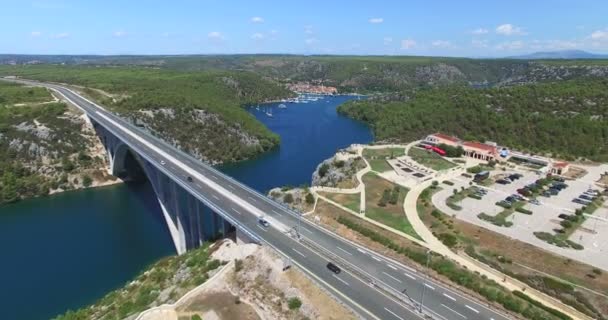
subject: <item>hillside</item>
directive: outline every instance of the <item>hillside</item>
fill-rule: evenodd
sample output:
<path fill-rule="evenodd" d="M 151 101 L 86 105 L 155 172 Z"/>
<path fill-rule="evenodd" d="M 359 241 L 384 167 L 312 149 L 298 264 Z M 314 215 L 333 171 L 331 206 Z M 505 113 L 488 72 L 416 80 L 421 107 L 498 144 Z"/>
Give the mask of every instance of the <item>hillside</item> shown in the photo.
<path fill-rule="evenodd" d="M 282 82 L 313 82 L 337 87 L 342 92 L 387 92 L 422 87 L 458 84 L 463 85 L 472 85 L 477 87 L 502 86 L 591 77 L 608 77 L 608 59 L 566 60 L 489 59 L 478 59 L 405 56 L 308 56 L 286 55 L 215 55 L 153 56 L 36 56 L 0 55 L 0 64 L 64 63 L 68 65 L 135 66 L 181 71 L 249 71 Z"/>
<path fill-rule="evenodd" d="M 244 109 L 245 105 L 289 96 L 290 92 L 275 83 L 248 72 L 211 71 L 194 73 L 131 67 L 112 67 L 66 66 L 38 65 L 34 66 L 0 66 L 0 76 L 15 75 L 30 79 L 65 83 L 77 86 L 79 90 L 95 99 L 109 108 L 179 147 L 203 160 L 214 163 L 247 159 L 278 145 L 279 137 L 272 133 Z"/>
<path fill-rule="evenodd" d="M 80 112 L 56 101 L 46 89 L 27 87 L 0 80 L 0 151 L 0 204 L 17 201 L 22 198 L 32 197 L 60 191 L 109 183 L 115 180 L 107 175 L 103 158 L 103 153 L 99 154 L 101 146 L 92 129 L 83 119 Z"/>
<path fill-rule="evenodd" d="M 377 140 L 390 140 L 409 141 L 421 138 L 425 135 L 438 131 L 456 135 L 467 139 L 484 141 L 491 140 L 514 148 L 536 152 L 548 152 L 567 158 L 583 157 L 600 161 L 608 161 L 608 79 L 587 79 L 502 88 L 482 89 L 474 89 L 466 87 L 452 87 L 404 92 L 399 97 L 399 101 L 383 101 L 377 97 L 366 101 L 353 101 L 339 107 L 339 112 L 371 124 Z"/>

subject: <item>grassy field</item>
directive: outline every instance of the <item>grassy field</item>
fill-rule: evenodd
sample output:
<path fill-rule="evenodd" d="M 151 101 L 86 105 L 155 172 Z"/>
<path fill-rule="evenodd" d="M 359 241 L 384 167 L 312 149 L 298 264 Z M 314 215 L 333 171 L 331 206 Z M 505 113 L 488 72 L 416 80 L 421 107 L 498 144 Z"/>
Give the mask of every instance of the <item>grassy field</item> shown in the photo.
<path fill-rule="evenodd" d="M 367 148 L 363 150 L 363 156 L 370 164 L 372 170 L 379 172 L 383 172 L 392 170 L 391 166 L 390 166 L 386 160 L 388 158 L 393 158 L 401 156 L 405 154 L 405 148 L 395 148 L 373 149 Z"/>
<path fill-rule="evenodd" d="M 384 207 L 379 204 L 385 190 L 393 190 L 396 185 L 384 179 L 373 173 L 369 173 L 363 176 L 363 183 L 365 184 L 366 196 L 366 210 L 365 215 L 369 218 L 421 240 L 420 236 L 416 233 L 412 226 L 409 222 L 403 210 L 403 202 L 408 191 L 409 190 L 401 186 L 397 200 L 394 204 L 389 202 Z"/>
<path fill-rule="evenodd" d="M 439 171 L 449 169 L 456 166 L 454 164 L 433 152 L 414 147 L 409 149 L 408 155 L 415 161 L 421 164 L 434 170 Z"/>
<path fill-rule="evenodd" d="M 319 192 L 319 195 L 323 196 L 350 209 L 355 212 L 359 213 L 360 209 L 360 193 L 352 194 L 339 193 L 323 192 Z"/>

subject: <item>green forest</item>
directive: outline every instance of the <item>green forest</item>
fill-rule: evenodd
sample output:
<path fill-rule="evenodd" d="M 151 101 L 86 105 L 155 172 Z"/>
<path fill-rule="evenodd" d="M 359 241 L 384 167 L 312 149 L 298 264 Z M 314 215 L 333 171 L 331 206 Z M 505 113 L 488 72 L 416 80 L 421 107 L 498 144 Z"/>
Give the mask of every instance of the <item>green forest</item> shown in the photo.
<path fill-rule="evenodd" d="M 16 75 L 24 78 L 65 83 L 86 87 L 82 90 L 105 106 L 129 119 L 136 121 L 163 138 L 176 142 L 182 148 L 211 162 L 237 161 L 252 157 L 279 144 L 279 137 L 270 131 L 245 110 L 242 106 L 291 96 L 288 90 L 274 82 L 263 78 L 251 72 L 229 71 L 185 72 L 138 67 L 109 67 L 40 65 L 38 66 L 0 66 L 0 75 Z"/>
<path fill-rule="evenodd" d="M 576 80 L 531 85 L 484 89 L 477 89 L 461 86 L 455 86 L 427 89 L 411 90 L 403 93 L 399 101 L 384 101 L 380 98 L 373 98 L 363 101 L 353 101 L 339 107 L 338 111 L 353 118 L 367 122 L 372 126 L 377 140 L 413 141 L 433 132 L 442 132 L 458 136 L 465 139 L 482 141 L 491 140 L 514 149 L 539 153 L 549 153 L 569 159 L 583 157 L 599 161 L 608 161 L 608 85 L 608 79 L 580 79 Z"/>

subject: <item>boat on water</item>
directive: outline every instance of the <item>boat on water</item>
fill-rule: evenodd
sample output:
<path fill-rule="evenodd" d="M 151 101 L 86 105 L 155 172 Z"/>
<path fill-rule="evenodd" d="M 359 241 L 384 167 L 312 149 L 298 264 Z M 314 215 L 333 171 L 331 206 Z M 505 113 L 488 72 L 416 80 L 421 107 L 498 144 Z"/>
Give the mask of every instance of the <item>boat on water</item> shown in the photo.
<path fill-rule="evenodd" d="M 272 109 L 267 109 L 267 111 L 265 112 L 268 117 L 273 117 L 272 113 Z"/>
<path fill-rule="evenodd" d="M 286 109 L 288 107 L 284 104 L 282 103 L 278 105 L 278 108 L 282 109 Z"/>
<path fill-rule="evenodd" d="M 257 109 L 259 112 L 260 108 L 258 104 L 256 107 L 256 111 Z"/>

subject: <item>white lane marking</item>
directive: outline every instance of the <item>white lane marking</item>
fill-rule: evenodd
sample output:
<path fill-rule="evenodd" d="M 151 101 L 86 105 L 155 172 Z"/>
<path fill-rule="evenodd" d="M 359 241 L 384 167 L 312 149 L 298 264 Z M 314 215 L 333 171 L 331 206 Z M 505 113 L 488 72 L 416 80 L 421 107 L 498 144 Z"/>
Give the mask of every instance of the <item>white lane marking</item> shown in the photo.
<path fill-rule="evenodd" d="M 442 306 L 456 314 L 464 318 L 465 319 L 467 319 L 467 317 L 450 308 L 443 304 L 441 304 Z"/>
<path fill-rule="evenodd" d="M 405 273 L 403 274 L 413 280 L 415 280 L 417 279 L 413 276 L 407 273 Z"/>
<path fill-rule="evenodd" d="M 283 215 L 281 213 L 275 210 L 272 210 L 272 212 L 278 215 Z"/>
<path fill-rule="evenodd" d="M 348 286 L 350 286 L 349 283 L 342 279 L 338 277 L 334 274 L 332 276 L 343 283 Z"/>
<path fill-rule="evenodd" d="M 267 232 L 266 228 L 261 227 L 260 225 L 256 225 L 256 226 L 265 232 Z"/>
<path fill-rule="evenodd" d="M 433 290 L 435 290 L 435 288 L 426 283 L 424 283 L 425 286 Z"/>
<path fill-rule="evenodd" d="M 212 194 L 212 197 L 217 200 L 219 201 L 220 200 L 219 197 L 214 194 Z"/>
<path fill-rule="evenodd" d="M 256 202 L 258 201 L 253 198 L 254 197 L 249 196 L 247 197 L 254 202 Z"/>
<path fill-rule="evenodd" d="M 304 254 L 294 248 L 291 249 L 303 257 L 306 257 Z"/>
<path fill-rule="evenodd" d="M 342 251 L 346 253 L 347 254 L 351 255 L 353 254 L 348 251 L 340 247 L 336 246 L 337 249 Z"/>
<path fill-rule="evenodd" d="M 456 299 L 450 296 L 445 293 L 443 293 L 443 297 L 444 296 L 453 301 L 456 301 Z"/>
<path fill-rule="evenodd" d="M 306 228 L 302 226 L 300 226 L 301 228 L 311 234 L 313 234 L 313 232 L 309 229 Z"/>
<path fill-rule="evenodd" d="M 235 190 L 235 187 L 230 184 L 228 184 L 228 187 L 234 190 Z"/>
<path fill-rule="evenodd" d="M 236 209 L 232 207 L 231 208 L 232 210 L 240 215 L 243 214 L 241 212 Z"/>
<path fill-rule="evenodd" d="M 390 264 L 387 264 L 388 267 L 394 270 L 398 270 L 396 267 Z"/>
<path fill-rule="evenodd" d="M 365 254 L 366 253 L 368 253 L 364 250 L 359 248 L 357 248 L 358 251 Z"/>
<path fill-rule="evenodd" d="M 202 187 L 199 183 L 195 183 L 197 187 L 198 186 L 199 188 L 203 188 Z"/>
<path fill-rule="evenodd" d="M 475 312 L 475 313 L 479 313 L 479 311 L 469 306 L 470 305 L 466 305 L 464 306 L 471 310 Z"/>
<path fill-rule="evenodd" d="M 216 175 L 211 175 L 211 176 L 214 180 L 218 180 L 218 177 L 214 176 Z"/>
<path fill-rule="evenodd" d="M 375 260 L 379 262 L 382 260 L 373 255 L 370 256 Z"/>
<path fill-rule="evenodd" d="M 382 272 L 382 273 L 396 281 L 400 283 L 401 283 L 403 282 L 399 279 L 385 272 Z"/>
<path fill-rule="evenodd" d="M 408 270 L 414 273 L 417 273 L 417 270 L 414 269 L 403 265 L 400 266 L 403 267 L 403 268 Z"/>
<path fill-rule="evenodd" d="M 392 311 L 386 308 L 383 309 L 385 310 L 391 314 L 395 317 L 401 320 L 405 320 Z"/>

